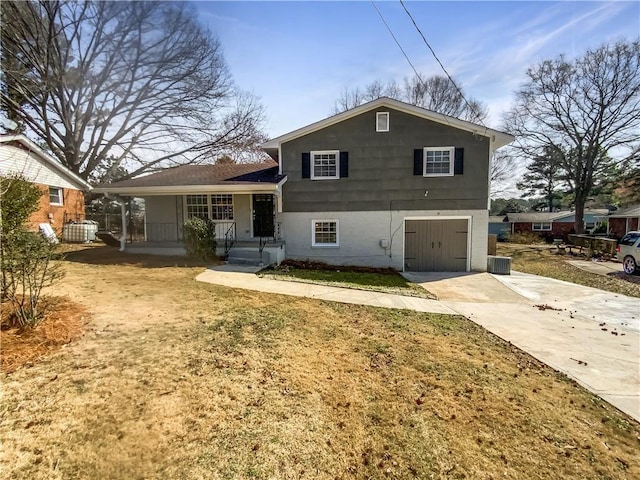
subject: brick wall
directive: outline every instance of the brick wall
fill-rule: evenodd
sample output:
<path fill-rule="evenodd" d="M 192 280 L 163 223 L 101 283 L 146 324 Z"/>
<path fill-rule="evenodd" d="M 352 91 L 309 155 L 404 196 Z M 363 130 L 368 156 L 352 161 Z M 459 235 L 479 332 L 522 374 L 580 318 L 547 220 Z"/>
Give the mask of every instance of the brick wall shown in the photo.
<path fill-rule="evenodd" d="M 561 238 L 567 242 L 569 233 L 574 233 L 574 222 L 552 222 L 551 226 L 553 230 L 539 231 L 533 231 L 531 222 L 514 223 L 514 233 L 533 233 L 543 237 Z"/>
<path fill-rule="evenodd" d="M 57 234 L 61 235 L 63 226 L 65 219 L 70 220 L 85 220 L 84 197 L 84 192 L 73 189 L 63 189 L 63 205 L 51 205 L 49 199 L 49 186 L 38 184 L 38 186 L 42 192 L 38 211 L 31 215 L 29 222 L 32 229 L 37 230 L 39 223 L 49 223 Z"/>
<path fill-rule="evenodd" d="M 635 231 L 640 229 L 639 220 L 638 218 L 609 218 L 609 232 L 617 238 L 620 239 L 625 235 L 627 231 Z"/>

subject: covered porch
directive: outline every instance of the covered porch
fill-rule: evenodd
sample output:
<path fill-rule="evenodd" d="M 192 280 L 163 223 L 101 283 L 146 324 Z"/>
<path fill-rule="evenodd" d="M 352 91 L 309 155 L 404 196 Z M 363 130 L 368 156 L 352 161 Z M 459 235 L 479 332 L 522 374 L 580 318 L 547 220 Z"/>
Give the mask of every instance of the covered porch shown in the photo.
<path fill-rule="evenodd" d="M 161 255 L 185 255 L 184 236 L 184 223 L 192 217 L 208 218 L 214 222 L 217 242 L 216 254 L 235 263 L 259 263 L 264 264 L 279 263 L 285 257 L 285 244 L 279 214 L 282 210 L 281 187 L 287 177 L 277 175 L 277 168 L 271 167 L 272 175 L 266 175 L 264 169 L 225 179 L 213 178 L 211 184 L 185 185 L 144 185 L 157 176 L 163 176 L 163 172 L 138 179 L 97 187 L 97 191 L 117 199 L 121 202 L 123 215 L 121 250 Z M 127 224 L 124 213 L 125 197 L 141 198 L 144 202 L 143 228 L 134 235 L 127 235 Z M 180 167 L 176 169 L 197 169 L 206 174 L 222 169 L 217 165 Z M 224 170 L 246 170 L 262 165 L 225 165 Z M 189 178 L 193 182 L 203 179 Z"/>

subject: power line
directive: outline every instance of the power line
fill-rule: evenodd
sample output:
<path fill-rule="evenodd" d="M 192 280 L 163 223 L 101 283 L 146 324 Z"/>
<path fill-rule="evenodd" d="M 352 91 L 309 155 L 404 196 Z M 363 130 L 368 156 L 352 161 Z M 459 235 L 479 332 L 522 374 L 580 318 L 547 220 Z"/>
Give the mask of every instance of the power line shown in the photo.
<path fill-rule="evenodd" d="M 421 76 L 409 58 L 407 54 L 401 45 L 380 11 L 374 2 L 374 0 L 371 0 L 371 4 L 375 9 L 389 32 L 394 40 L 396 44 L 413 70 L 417 78 L 424 88 L 426 88 L 426 85 Z M 450 125 L 447 116 L 441 113 L 446 122 Z"/>
<path fill-rule="evenodd" d="M 476 109 L 472 107 L 465 97 L 461 90 L 455 82 L 442 63 L 418 26 L 415 20 L 411 14 L 408 10 L 403 0 L 399 0 L 404 10 L 411 20 L 414 26 L 420 35 L 423 41 L 430 51 L 450 81 L 456 89 L 465 103 L 469 109 L 476 117 L 477 121 L 479 121 L 481 125 L 487 128 L 483 121 L 480 117 Z"/>

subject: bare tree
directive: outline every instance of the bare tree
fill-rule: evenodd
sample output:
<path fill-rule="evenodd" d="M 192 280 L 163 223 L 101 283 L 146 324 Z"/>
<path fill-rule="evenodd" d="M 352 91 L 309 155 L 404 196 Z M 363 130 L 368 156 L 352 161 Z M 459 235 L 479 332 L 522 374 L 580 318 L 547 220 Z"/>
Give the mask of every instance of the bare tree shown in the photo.
<path fill-rule="evenodd" d="M 595 50 L 588 51 L 581 57 L 573 61 L 568 60 L 562 55 L 554 60 L 546 60 L 528 70 L 526 82 L 517 93 L 515 105 L 505 116 L 506 129 L 518 138 L 517 145 L 525 156 L 532 159 L 550 149 L 560 154 L 560 162 L 566 182 L 575 199 L 575 231 L 581 234 L 584 230 L 583 218 L 585 202 L 598 179 L 610 171 L 612 160 L 607 153 L 615 149 L 630 148 L 638 142 L 638 133 L 640 126 L 640 42 L 634 41 L 605 45 Z M 625 166 L 622 161 L 618 168 Z"/>
<path fill-rule="evenodd" d="M 479 101 L 468 97 L 459 91 L 456 87 L 447 77 L 439 76 L 433 76 L 426 78 L 422 75 L 409 78 L 405 78 L 403 87 L 398 86 L 396 82 L 392 81 L 386 84 L 378 79 L 363 88 L 358 87 L 352 88 L 345 88 L 336 102 L 334 108 L 334 113 L 338 113 L 358 106 L 381 97 L 388 97 L 428 109 L 440 113 L 458 118 L 482 123 L 488 115 L 488 109 Z"/>
<path fill-rule="evenodd" d="M 449 78 L 436 75 L 424 79 L 416 77 L 406 78 L 404 84 L 403 98 L 409 103 L 450 116 L 471 121 L 481 122 L 488 116 L 487 108 L 480 101 L 470 98 L 465 100 L 466 96 L 460 91 Z"/>
<path fill-rule="evenodd" d="M 4 1 L 2 7 L 2 108 L 9 117 L 19 122 L 26 132 L 39 137 L 62 163 L 85 179 L 95 177 L 94 173 L 126 167 L 128 178 L 150 170 L 178 163 L 197 162 L 216 157 L 231 150 L 252 148 L 261 138 L 262 109 L 256 99 L 235 89 L 223 58 L 219 42 L 198 24 L 193 7 L 183 2 L 40 1 L 25 2 Z"/>
<path fill-rule="evenodd" d="M 380 80 L 375 80 L 363 88 L 358 87 L 350 88 L 348 87 L 344 88 L 334 105 L 333 113 L 336 114 L 356 107 L 363 104 L 377 99 L 383 97 L 400 98 L 401 94 L 401 90 L 396 83 L 392 81 L 386 84 Z"/>
<path fill-rule="evenodd" d="M 495 151 L 491 160 L 490 171 L 491 196 L 494 197 L 499 194 L 502 194 L 509 190 L 510 185 L 515 173 L 516 165 L 516 158 L 513 151 L 509 149 L 504 149 L 506 150 Z"/>

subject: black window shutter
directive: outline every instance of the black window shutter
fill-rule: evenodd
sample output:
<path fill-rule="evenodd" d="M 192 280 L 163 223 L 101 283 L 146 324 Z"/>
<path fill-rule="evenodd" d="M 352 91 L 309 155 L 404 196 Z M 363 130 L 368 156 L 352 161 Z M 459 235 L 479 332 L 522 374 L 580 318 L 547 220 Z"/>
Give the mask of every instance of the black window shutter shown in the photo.
<path fill-rule="evenodd" d="M 302 178 L 310 178 L 311 176 L 310 163 L 310 152 L 303 152 L 302 155 Z"/>
<path fill-rule="evenodd" d="M 345 152 L 341 151 L 339 155 L 340 163 L 339 170 L 339 174 L 340 178 L 347 178 L 348 176 L 348 152 Z"/>
<path fill-rule="evenodd" d="M 423 171 L 423 166 L 424 150 L 422 149 L 414 149 L 414 163 L 413 174 L 422 176 L 424 172 Z"/>
<path fill-rule="evenodd" d="M 461 175 L 463 174 L 464 154 L 464 148 L 455 148 L 454 173 L 454 175 Z"/>

